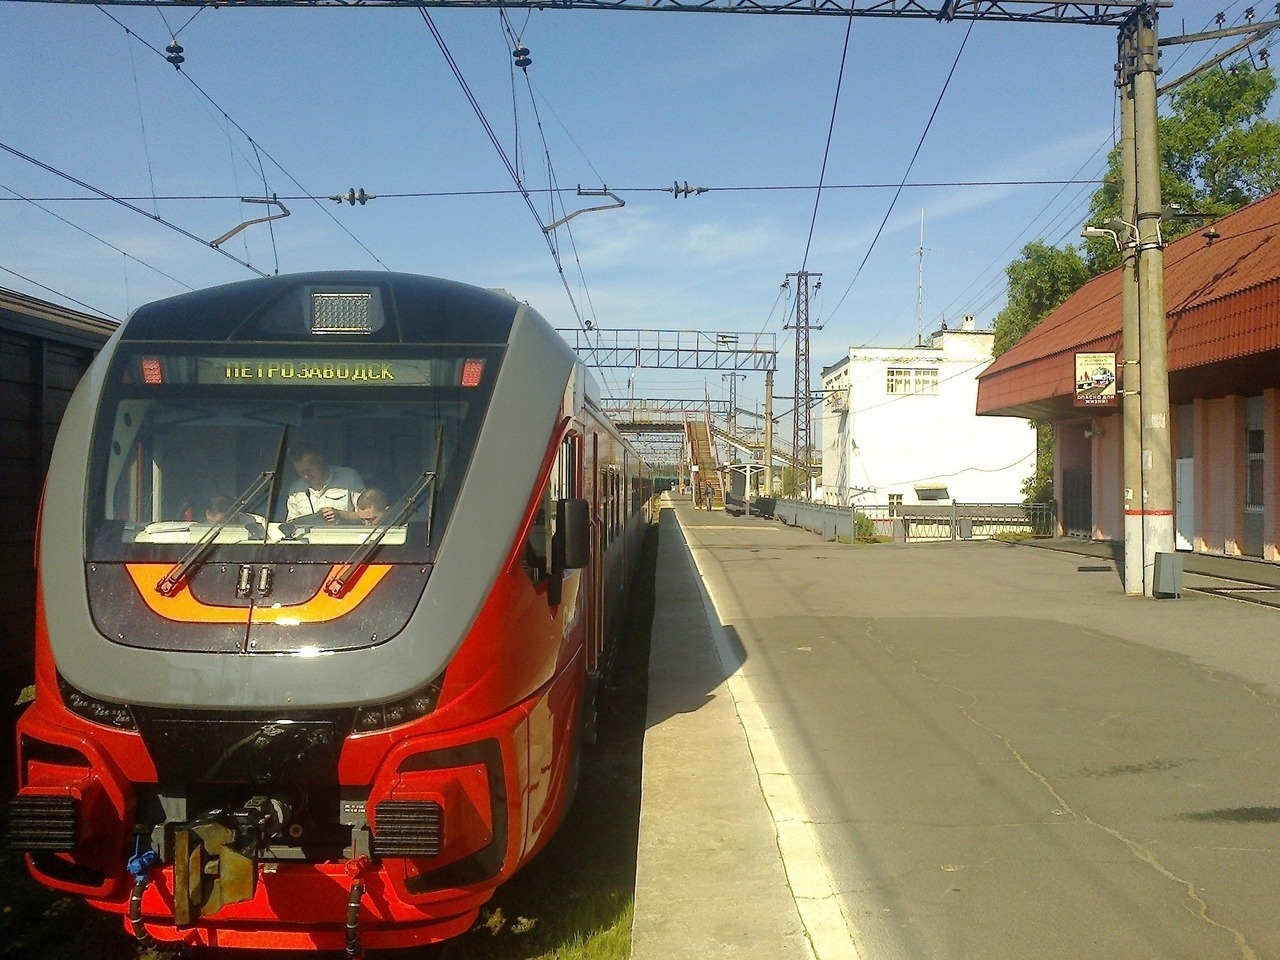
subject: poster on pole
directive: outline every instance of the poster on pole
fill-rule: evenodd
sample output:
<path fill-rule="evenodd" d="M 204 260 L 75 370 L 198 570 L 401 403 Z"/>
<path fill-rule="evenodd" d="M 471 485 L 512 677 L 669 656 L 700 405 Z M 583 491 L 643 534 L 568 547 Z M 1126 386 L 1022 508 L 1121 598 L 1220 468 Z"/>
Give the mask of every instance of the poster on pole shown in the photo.
<path fill-rule="evenodd" d="M 1116 353 L 1075 353 L 1075 393 L 1074 406 L 1079 407 L 1117 407 L 1119 398 L 1116 388 Z"/>

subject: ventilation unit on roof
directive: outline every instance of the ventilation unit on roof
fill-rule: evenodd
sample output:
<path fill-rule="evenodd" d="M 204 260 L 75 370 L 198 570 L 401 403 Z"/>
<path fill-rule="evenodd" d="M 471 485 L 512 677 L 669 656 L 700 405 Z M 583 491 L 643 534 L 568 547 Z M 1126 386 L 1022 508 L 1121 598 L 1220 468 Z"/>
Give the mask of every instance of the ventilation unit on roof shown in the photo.
<path fill-rule="evenodd" d="M 312 292 L 312 312 L 311 333 L 316 334 L 371 334 L 382 326 L 382 315 L 381 302 L 376 290 L 346 291 L 317 291 Z"/>

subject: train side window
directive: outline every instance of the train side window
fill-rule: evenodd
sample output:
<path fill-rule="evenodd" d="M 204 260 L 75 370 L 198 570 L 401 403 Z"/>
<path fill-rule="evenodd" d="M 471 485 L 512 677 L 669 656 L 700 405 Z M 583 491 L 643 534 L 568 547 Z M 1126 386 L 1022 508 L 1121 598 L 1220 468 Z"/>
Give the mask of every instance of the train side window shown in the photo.
<path fill-rule="evenodd" d="M 604 543 L 606 547 L 612 542 L 613 534 L 614 494 L 611 475 L 607 470 L 602 470 L 600 478 L 602 493 L 602 503 L 603 507 L 601 520 Z"/>
<path fill-rule="evenodd" d="M 575 496 L 577 484 L 576 467 L 577 441 L 575 437 L 567 437 L 562 443 L 543 490 L 525 543 L 522 549 L 522 564 L 531 581 L 536 585 L 544 581 L 550 572 L 553 540 L 556 530 L 556 504 L 558 500 Z"/>
<path fill-rule="evenodd" d="M 615 535 L 619 532 L 621 525 L 621 521 L 624 503 L 623 505 L 621 478 L 616 472 L 612 477 L 613 498 L 614 508 L 612 515 L 613 525 Z"/>
<path fill-rule="evenodd" d="M 551 507 L 550 484 L 544 489 L 535 513 L 522 553 L 522 565 L 533 584 L 540 584 L 547 576 L 550 568 L 551 544 L 554 522 L 554 512 Z"/>

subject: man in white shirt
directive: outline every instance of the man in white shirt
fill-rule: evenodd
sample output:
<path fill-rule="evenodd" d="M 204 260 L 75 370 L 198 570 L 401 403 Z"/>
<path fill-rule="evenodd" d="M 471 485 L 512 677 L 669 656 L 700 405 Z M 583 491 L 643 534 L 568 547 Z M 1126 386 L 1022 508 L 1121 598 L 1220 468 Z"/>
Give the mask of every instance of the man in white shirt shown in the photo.
<path fill-rule="evenodd" d="M 287 501 L 287 520 L 314 514 L 321 514 L 327 522 L 361 522 L 357 510 L 357 499 L 366 486 L 359 473 L 352 468 L 341 466 L 330 466 L 319 448 L 309 443 L 300 443 L 291 450 L 290 461 L 299 478 L 290 486 Z"/>

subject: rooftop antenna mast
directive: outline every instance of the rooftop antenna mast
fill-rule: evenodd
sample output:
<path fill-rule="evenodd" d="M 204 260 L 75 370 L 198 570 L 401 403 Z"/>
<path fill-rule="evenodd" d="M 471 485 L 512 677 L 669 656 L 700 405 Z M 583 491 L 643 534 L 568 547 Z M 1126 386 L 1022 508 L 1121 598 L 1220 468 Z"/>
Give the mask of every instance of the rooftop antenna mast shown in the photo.
<path fill-rule="evenodd" d="M 917 303 L 917 346 L 923 345 L 922 327 L 923 319 L 923 296 L 924 274 L 924 254 L 928 248 L 924 248 L 924 220 L 925 212 L 922 208 L 920 222 L 920 245 L 915 253 L 918 259 L 918 280 Z"/>

